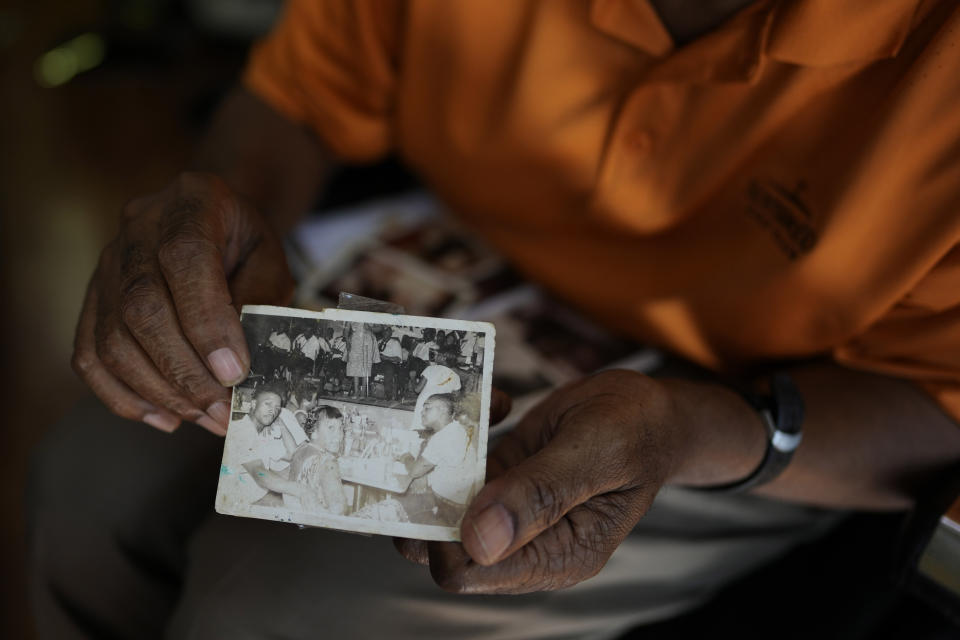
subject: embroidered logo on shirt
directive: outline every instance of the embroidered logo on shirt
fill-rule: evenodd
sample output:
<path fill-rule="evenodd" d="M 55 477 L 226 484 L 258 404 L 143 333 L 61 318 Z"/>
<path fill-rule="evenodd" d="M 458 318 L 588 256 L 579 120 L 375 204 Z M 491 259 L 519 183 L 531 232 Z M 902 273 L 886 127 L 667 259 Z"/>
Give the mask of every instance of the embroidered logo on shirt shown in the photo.
<path fill-rule="evenodd" d="M 747 192 L 747 214 L 755 220 L 770 233 L 781 250 L 792 260 L 808 253 L 815 245 L 819 236 L 813 226 L 811 212 L 801 197 L 806 185 L 801 181 L 792 191 L 772 180 L 759 180 L 755 179 L 750 181 Z"/>

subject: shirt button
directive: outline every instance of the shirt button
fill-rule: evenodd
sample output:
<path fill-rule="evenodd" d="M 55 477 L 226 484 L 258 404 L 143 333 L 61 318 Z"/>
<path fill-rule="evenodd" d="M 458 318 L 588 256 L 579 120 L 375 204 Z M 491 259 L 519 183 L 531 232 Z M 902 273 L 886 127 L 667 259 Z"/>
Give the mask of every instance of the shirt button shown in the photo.
<path fill-rule="evenodd" d="M 627 134 L 625 141 L 628 147 L 636 151 L 648 151 L 652 146 L 652 137 L 646 131 L 638 130 Z"/>

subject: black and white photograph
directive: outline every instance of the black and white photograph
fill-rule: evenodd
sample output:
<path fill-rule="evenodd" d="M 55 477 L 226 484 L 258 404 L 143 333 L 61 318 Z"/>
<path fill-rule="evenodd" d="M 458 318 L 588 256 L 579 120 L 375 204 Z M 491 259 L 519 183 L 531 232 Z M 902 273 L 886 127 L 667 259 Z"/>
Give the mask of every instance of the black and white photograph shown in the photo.
<path fill-rule="evenodd" d="M 246 306 L 241 317 L 251 356 L 250 376 L 234 389 L 231 415 L 220 472 L 216 509 L 220 513 L 362 532 L 435 540 L 459 540 L 459 525 L 468 504 L 484 482 L 495 330 L 490 323 L 332 309 L 317 312 L 276 307 Z"/>

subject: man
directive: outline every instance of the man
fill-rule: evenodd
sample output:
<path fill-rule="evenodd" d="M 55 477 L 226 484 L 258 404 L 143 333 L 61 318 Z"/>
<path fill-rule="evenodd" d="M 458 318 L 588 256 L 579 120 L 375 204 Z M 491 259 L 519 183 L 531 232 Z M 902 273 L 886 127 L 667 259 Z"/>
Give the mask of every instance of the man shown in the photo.
<path fill-rule="evenodd" d="M 467 428 L 454 418 L 456 405 L 454 396 L 447 394 L 438 394 L 430 397 L 424 404 L 422 421 L 427 441 L 418 458 L 405 461 L 410 481 L 425 476 L 432 503 L 426 511 L 434 517 L 419 522 L 423 524 L 435 524 L 447 526 L 458 526 L 472 493 L 475 478 L 470 473 L 471 467 L 464 468 L 470 454 L 476 456 L 476 447 L 470 447 L 472 440 Z M 411 513 L 411 521 L 418 522 Z"/>
<path fill-rule="evenodd" d="M 438 349 L 438 345 L 434 340 L 435 331 L 431 329 L 424 330 L 422 338 L 418 340 L 414 346 L 411 354 L 412 358 L 407 365 L 412 369 L 415 369 L 418 376 L 422 369 L 428 365 L 432 359 L 432 354 Z"/>
<path fill-rule="evenodd" d="M 380 362 L 375 365 L 375 371 L 381 373 L 384 377 L 384 387 L 385 399 L 389 401 L 399 400 L 399 393 L 400 385 L 399 374 L 403 361 L 403 354 L 400 339 L 388 333 L 386 337 L 380 341 Z"/>
<path fill-rule="evenodd" d="M 319 328 L 316 328 L 313 335 L 317 338 L 319 353 L 326 357 L 331 353 L 331 346 L 328 337 L 326 337 L 320 332 Z M 332 335 L 332 329 L 328 328 L 328 336 Z"/>
<path fill-rule="evenodd" d="M 236 474 L 238 491 L 245 497 L 248 503 L 269 506 L 278 506 L 283 502 L 277 492 L 266 492 L 258 488 L 253 478 L 244 473 L 245 465 L 254 462 L 259 466 L 274 472 L 287 470 L 295 448 L 307 440 L 306 436 L 291 412 L 283 408 L 283 392 L 278 386 L 266 384 L 256 389 L 247 414 L 239 420 L 231 422 L 230 429 L 233 433 L 230 446 L 225 449 L 223 470 L 228 476 Z"/>
<path fill-rule="evenodd" d="M 331 326 L 326 329 L 326 335 L 325 339 L 330 347 L 329 354 L 324 365 L 324 375 L 330 383 L 336 381 L 335 386 L 339 389 L 343 378 L 345 374 L 345 364 L 346 342 L 341 333 L 334 335 L 334 330 Z"/>
<path fill-rule="evenodd" d="M 436 362 L 428 365 L 421 371 L 414 390 L 418 393 L 411 425 L 413 429 L 420 429 L 423 425 L 422 418 L 426 401 L 435 394 L 447 394 L 459 391 L 463 385 L 460 376 L 452 367 L 456 358 L 454 352 L 443 350 L 435 354 Z"/>
<path fill-rule="evenodd" d="M 311 327 L 298 334 L 293 342 L 292 347 L 299 357 L 301 364 L 299 373 L 302 375 L 313 375 L 316 371 L 317 361 L 318 355 L 322 352 L 326 353 L 321 342 L 322 338 L 319 335 L 316 327 Z"/>
<path fill-rule="evenodd" d="M 342 413 L 334 407 L 321 405 L 311 411 L 312 416 L 305 430 L 310 441 L 299 444 L 290 456 L 289 468 L 282 474 L 268 467 L 251 466 L 251 476 L 256 483 L 268 491 L 283 495 L 283 504 L 288 508 L 301 511 L 330 513 L 334 515 L 345 515 L 347 506 L 345 495 L 337 459 L 344 441 L 344 427 Z"/>
<path fill-rule="evenodd" d="M 249 359 L 234 305 L 283 301 L 292 289 L 278 239 L 313 201 L 333 158 L 360 163 L 397 151 L 464 220 L 528 276 L 608 326 L 722 373 L 778 388 L 763 403 L 780 407 L 804 432 L 793 456 L 774 454 L 763 414 L 719 379 L 654 379 L 626 371 L 609 371 L 565 385 L 532 411 L 490 452 L 490 476 L 461 523 L 463 544 L 401 545 L 408 557 L 430 564 L 430 576 L 448 591 L 497 594 L 555 591 L 534 596 L 408 600 L 426 578 L 351 538 L 325 544 L 252 525 L 203 520 L 189 540 L 206 562 L 181 564 L 189 582 L 169 632 L 217 637 L 248 627 L 297 638 L 313 620 L 331 634 L 359 634 L 322 612 L 334 609 L 372 635 L 417 636 L 461 637 L 465 635 L 610 637 L 627 626 L 687 611 L 741 574 L 824 532 L 847 509 L 906 510 L 960 455 L 960 326 L 953 311 L 960 304 L 956 97 L 960 9 L 953 0 L 896 0 L 854 3 L 816 0 L 591 2 L 291 1 L 275 31 L 252 55 L 243 85 L 220 110 L 195 166 L 210 172 L 185 174 L 163 191 L 130 202 L 118 240 L 105 249 L 78 324 L 74 366 L 115 414 L 172 432 L 185 419 L 221 433 L 228 412 L 226 388 L 245 376 Z M 59 554 L 58 522 L 77 521 L 91 539 L 109 541 L 111 529 L 77 517 L 82 497 L 53 490 L 71 469 L 63 441 L 95 448 L 97 437 L 126 446 L 125 459 L 159 455 L 155 440 L 91 410 L 69 417 L 38 459 L 34 546 L 37 584 L 58 586 L 37 595 L 46 625 L 71 620 L 64 596 L 83 595 L 82 617 L 112 630 L 168 620 L 154 611 L 113 613 L 108 592 L 63 588 L 78 560 Z M 266 568 L 297 554 L 297 569 L 330 578 L 285 594 L 289 616 L 279 616 L 274 606 L 235 607 L 286 587 L 258 581 L 254 562 L 240 570 L 213 553 L 236 529 L 258 535 Z M 150 594 L 159 587 L 104 541 L 125 593 Z M 226 570 L 250 572 L 226 593 L 208 587 Z M 377 567 L 366 572 L 336 564 L 350 551 Z M 159 556 L 168 546 L 138 538 L 137 557 Z M 751 485 L 748 495 L 682 489 Z M 194 461 L 194 440 L 177 434 L 179 456 Z M 142 475 L 126 492 L 171 485 Z M 127 531 L 140 512 L 131 506 L 116 527 Z M 377 621 L 357 612 L 377 602 Z M 132 246 L 150 260 L 124 260 Z"/>
<path fill-rule="evenodd" d="M 470 367 L 477 364 L 476 354 L 478 353 L 478 334 L 471 332 L 466 332 L 464 338 L 461 340 L 459 354 L 457 361 L 466 367 Z"/>
<path fill-rule="evenodd" d="M 267 347 L 259 350 L 258 358 L 263 361 L 270 377 L 290 382 L 291 364 L 291 341 L 286 329 L 279 327 L 271 331 L 267 339 Z"/>

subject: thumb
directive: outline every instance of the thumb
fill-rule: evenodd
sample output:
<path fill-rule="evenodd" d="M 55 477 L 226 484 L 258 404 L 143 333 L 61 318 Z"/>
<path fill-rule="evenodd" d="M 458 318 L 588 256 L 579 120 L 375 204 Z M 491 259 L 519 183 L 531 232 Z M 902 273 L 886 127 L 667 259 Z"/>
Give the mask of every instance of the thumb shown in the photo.
<path fill-rule="evenodd" d="M 471 504 L 461 524 L 462 545 L 474 561 L 482 565 L 494 564 L 508 556 L 557 522 L 572 509 L 597 494 L 614 489 L 619 484 L 607 473 L 597 471 L 598 459 L 590 453 L 594 447 L 576 430 L 560 432 L 540 450 L 485 486 Z"/>

